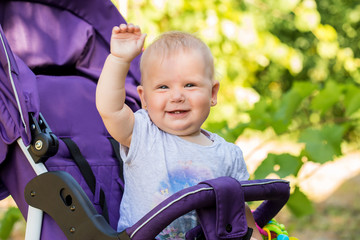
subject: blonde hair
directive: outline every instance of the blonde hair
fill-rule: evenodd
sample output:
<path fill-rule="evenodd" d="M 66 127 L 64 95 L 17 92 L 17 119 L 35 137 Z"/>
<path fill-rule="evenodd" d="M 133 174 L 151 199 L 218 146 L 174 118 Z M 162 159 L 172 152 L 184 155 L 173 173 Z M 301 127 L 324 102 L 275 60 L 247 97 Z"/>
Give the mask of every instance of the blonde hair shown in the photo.
<path fill-rule="evenodd" d="M 156 54 L 156 57 L 159 57 L 161 61 L 168 57 L 181 51 L 190 51 L 194 50 L 198 51 L 203 56 L 206 72 L 206 73 L 211 80 L 214 80 L 214 62 L 212 54 L 208 46 L 201 40 L 195 36 L 189 33 L 177 31 L 170 31 L 172 32 L 167 32 L 161 35 L 149 46 L 145 50 L 142 55 L 140 63 L 140 70 L 143 76 L 144 65 L 149 56 Z"/>

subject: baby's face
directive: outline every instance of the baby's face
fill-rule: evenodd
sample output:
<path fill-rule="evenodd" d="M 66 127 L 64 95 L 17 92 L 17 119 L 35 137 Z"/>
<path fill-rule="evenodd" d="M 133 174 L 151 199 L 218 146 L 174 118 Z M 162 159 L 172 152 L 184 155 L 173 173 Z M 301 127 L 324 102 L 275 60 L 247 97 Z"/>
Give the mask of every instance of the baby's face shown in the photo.
<path fill-rule="evenodd" d="M 161 60 L 155 56 L 149 57 L 147 64 L 143 72 L 143 84 L 137 88 L 142 101 L 143 107 L 146 108 L 151 119 L 160 129 L 169 133 L 180 136 L 188 136 L 198 134 L 203 123 L 208 116 L 211 106 L 215 105 L 217 101 L 217 94 L 219 87 L 219 83 L 211 79 L 207 76 L 203 58 L 198 51 L 182 51 L 170 57 L 167 57 Z"/>

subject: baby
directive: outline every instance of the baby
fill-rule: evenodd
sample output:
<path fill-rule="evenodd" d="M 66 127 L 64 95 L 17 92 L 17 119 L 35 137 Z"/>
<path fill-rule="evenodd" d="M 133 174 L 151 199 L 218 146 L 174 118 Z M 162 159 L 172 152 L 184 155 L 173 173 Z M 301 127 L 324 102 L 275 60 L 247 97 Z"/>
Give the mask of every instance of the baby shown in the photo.
<path fill-rule="evenodd" d="M 211 107 L 217 105 L 217 96 L 219 88 L 219 82 L 214 79 L 214 67 L 213 58 L 209 48 L 202 41 L 190 34 L 179 32 L 170 32 L 162 35 L 143 52 L 140 67 L 142 76 L 141 85 L 137 88 L 143 108 L 135 113 L 125 104 L 125 79 L 129 69 L 131 61 L 142 51 L 146 34 L 142 34 L 140 28 L 131 24 L 122 24 L 113 28 L 111 40 L 110 54 L 106 60 L 98 84 L 96 94 L 96 104 L 99 112 L 109 133 L 120 143 L 120 150 L 124 165 L 125 189 L 120 208 L 120 219 L 118 225 L 118 231 L 122 231 L 135 223 L 154 207 L 171 195 L 180 190 L 206 180 L 223 176 L 230 176 L 240 181 L 247 180 L 249 176 L 240 148 L 217 135 L 202 129 L 201 126 L 208 117 Z M 158 239 L 184 239 L 186 232 L 198 224 L 195 210 L 176 220 L 159 235 Z M 256 227 L 251 211 L 246 204 L 246 213 L 248 225 L 254 230 L 253 239 L 262 239 Z"/>

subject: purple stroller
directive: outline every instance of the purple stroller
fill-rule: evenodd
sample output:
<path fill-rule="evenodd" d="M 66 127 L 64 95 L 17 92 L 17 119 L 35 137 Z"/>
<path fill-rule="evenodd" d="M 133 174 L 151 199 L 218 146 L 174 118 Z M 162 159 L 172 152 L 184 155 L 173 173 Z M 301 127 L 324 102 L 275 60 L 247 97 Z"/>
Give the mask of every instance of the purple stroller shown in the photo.
<path fill-rule="evenodd" d="M 289 183 L 282 180 L 260 180 L 239 182 L 227 177 L 210 180 L 178 192 L 155 208 L 133 226 L 120 234 L 115 231 L 119 215 L 119 208 L 124 184 L 122 178 L 122 164 L 118 151 L 119 145 L 108 134 L 95 107 L 95 88 L 102 66 L 109 51 L 109 40 L 113 26 L 125 21 L 110 1 L 94 0 L 86 2 L 71 0 L 38 0 L 34 1 L 0 1 L 0 8 L 0 153 L 0 200 L 11 195 L 22 213 L 27 218 L 26 239 L 153 239 L 165 227 L 178 217 L 194 209 L 198 212 L 200 225 L 186 234 L 187 239 L 244 239 L 248 239 L 251 233 L 247 227 L 244 210 L 244 201 L 266 200 L 253 212 L 257 224 L 262 227 L 277 214 L 287 201 L 289 196 Z M 139 57 L 132 64 L 126 82 L 127 94 L 126 103 L 135 111 L 141 107 L 136 90 L 140 77 L 138 66 Z"/>

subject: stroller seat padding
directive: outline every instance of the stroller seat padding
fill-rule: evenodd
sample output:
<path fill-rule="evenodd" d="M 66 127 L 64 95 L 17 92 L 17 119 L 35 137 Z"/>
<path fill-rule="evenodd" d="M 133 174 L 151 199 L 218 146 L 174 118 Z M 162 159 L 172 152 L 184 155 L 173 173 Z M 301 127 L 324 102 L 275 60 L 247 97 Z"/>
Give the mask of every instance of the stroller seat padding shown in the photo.
<path fill-rule="evenodd" d="M 121 181 L 119 175 L 119 161 L 117 160 L 109 139 L 109 136 L 95 106 L 95 94 L 96 84 L 86 78 L 79 76 L 37 76 L 38 88 L 40 99 L 40 110 L 49 125 L 53 133 L 59 138 L 70 138 L 74 141 L 89 164 L 97 180 L 95 194 L 94 196 L 86 183 L 80 171 L 70 155 L 69 151 L 63 141 L 59 140 L 59 149 L 57 154 L 53 157 L 49 159 L 45 163 L 49 171 L 55 171 L 62 170 L 67 172 L 77 179 L 99 212 L 101 212 L 99 204 L 99 199 L 100 187 L 105 190 L 107 204 L 109 209 L 118 209 L 120 204 L 122 191 L 120 187 Z M 109 219 L 112 226 L 116 229 L 117 221 L 119 217 L 119 211 L 109 211 Z"/>

